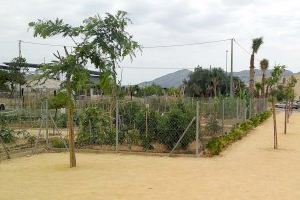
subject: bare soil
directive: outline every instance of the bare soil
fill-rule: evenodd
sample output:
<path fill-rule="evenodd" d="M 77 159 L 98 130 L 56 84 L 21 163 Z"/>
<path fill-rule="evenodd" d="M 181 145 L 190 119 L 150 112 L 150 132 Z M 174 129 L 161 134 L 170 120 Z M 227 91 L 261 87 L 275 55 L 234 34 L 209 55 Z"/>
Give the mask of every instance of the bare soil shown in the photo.
<path fill-rule="evenodd" d="M 231 146 L 220 156 L 209 158 L 175 157 L 164 157 L 116 154 L 93 154 L 81 153 L 77 154 L 78 167 L 72 169 L 68 168 L 68 153 L 42 154 L 30 157 L 17 158 L 9 161 L 3 161 L 0 165 L 0 199 L 6 200 L 25 199 L 31 200 L 56 199 L 106 199 L 133 199 L 189 199 L 221 199 L 252 199 L 293 200 L 300 199 L 300 123 L 300 113 L 294 113 L 291 117 L 288 127 L 287 135 L 283 135 L 283 113 L 278 114 L 279 150 L 273 150 L 273 141 L 272 122 L 271 118 L 266 122 L 251 132 L 247 137 Z"/>

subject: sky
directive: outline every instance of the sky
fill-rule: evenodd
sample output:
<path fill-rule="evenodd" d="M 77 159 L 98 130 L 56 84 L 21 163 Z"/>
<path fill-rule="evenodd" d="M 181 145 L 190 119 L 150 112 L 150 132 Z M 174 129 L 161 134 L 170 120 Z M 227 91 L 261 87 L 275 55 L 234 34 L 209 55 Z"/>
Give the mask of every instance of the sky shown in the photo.
<path fill-rule="evenodd" d="M 251 39 L 263 36 L 264 43 L 258 53 L 255 66 L 259 68 L 259 59 L 268 58 L 271 67 L 277 64 L 285 64 L 290 71 L 299 72 L 300 60 L 298 55 L 300 51 L 300 0 L 253 0 L 249 1 L 237 0 L 114 0 L 62 0 L 58 1 L 48 0 L 0 0 L 0 25 L 1 29 L 0 38 L 0 63 L 9 61 L 14 57 L 18 56 L 18 40 L 45 43 L 71 45 L 71 41 L 57 37 L 49 39 L 34 38 L 32 30 L 28 30 L 28 23 L 40 19 L 49 19 L 62 18 L 66 23 L 77 25 L 81 23 L 83 19 L 96 14 L 103 15 L 107 12 L 114 13 L 118 10 L 125 10 L 133 22 L 127 29 L 142 46 L 150 46 L 194 43 L 234 38 L 244 49 L 234 43 L 233 66 L 235 71 L 245 70 L 249 68 L 250 55 L 246 52 L 251 52 Z M 205 68 L 211 67 L 222 67 L 225 71 L 226 61 L 226 50 L 230 50 L 230 41 L 192 46 L 165 48 L 143 49 L 131 62 L 128 58 L 119 64 L 121 68 L 117 70 L 119 79 L 125 84 L 134 84 L 150 80 L 182 68 L 191 69 L 199 65 Z M 22 56 L 26 58 L 29 63 L 36 63 L 49 62 L 55 59 L 51 53 L 57 50 L 62 51 L 61 47 L 54 47 L 34 45 L 22 43 Z"/>

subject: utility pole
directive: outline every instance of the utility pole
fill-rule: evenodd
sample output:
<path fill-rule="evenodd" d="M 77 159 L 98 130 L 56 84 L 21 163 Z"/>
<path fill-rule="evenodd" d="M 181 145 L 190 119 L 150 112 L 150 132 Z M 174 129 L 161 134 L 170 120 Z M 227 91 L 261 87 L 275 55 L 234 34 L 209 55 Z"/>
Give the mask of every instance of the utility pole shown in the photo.
<path fill-rule="evenodd" d="M 21 42 L 23 41 L 19 40 L 18 41 L 18 45 L 19 53 L 19 57 L 21 57 Z"/>
<path fill-rule="evenodd" d="M 231 67 L 230 82 L 230 97 L 233 97 L 233 44 L 234 38 L 232 38 L 231 41 Z"/>
<path fill-rule="evenodd" d="M 227 65 L 228 61 L 228 50 L 226 50 L 226 75 L 228 75 Z"/>

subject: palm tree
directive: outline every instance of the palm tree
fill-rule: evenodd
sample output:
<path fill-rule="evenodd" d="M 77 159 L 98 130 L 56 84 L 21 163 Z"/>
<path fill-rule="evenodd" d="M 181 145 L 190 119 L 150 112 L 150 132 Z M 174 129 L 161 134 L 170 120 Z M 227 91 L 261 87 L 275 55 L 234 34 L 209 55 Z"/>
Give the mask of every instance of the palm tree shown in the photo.
<path fill-rule="evenodd" d="M 257 97 L 259 97 L 261 93 L 260 93 L 262 90 L 262 84 L 260 82 L 256 82 L 258 83 L 255 83 L 255 90 L 256 88 L 255 95 Z"/>
<path fill-rule="evenodd" d="M 261 37 L 257 38 L 256 38 L 252 40 L 252 52 L 250 62 L 250 76 L 249 91 L 251 96 L 253 96 L 254 88 L 254 77 L 255 73 L 254 68 L 255 68 L 254 63 L 254 57 L 255 55 L 258 51 L 260 47 L 263 43 L 263 38 Z"/>
<path fill-rule="evenodd" d="M 265 83 L 266 79 L 265 77 L 266 73 L 265 75 L 267 68 L 268 70 L 269 65 L 269 61 L 266 59 L 262 59 L 260 62 L 260 67 L 262 71 L 262 78 L 261 85 L 262 83 L 261 96 L 264 97 L 265 97 Z"/>

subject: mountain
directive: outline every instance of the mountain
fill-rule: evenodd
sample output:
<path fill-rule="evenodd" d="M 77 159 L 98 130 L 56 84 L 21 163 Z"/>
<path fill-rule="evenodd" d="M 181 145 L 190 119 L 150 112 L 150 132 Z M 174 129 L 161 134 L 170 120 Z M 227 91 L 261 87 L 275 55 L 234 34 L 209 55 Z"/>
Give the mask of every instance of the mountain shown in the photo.
<path fill-rule="evenodd" d="M 145 82 L 140 83 L 139 86 L 142 87 L 148 86 L 153 84 L 158 85 L 164 88 L 174 87 L 178 87 L 182 84 L 183 80 L 187 79 L 189 74 L 193 72 L 192 71 L 185 69 L 159 77 L 151 81 Z M 249 70 L 244 70 L 237 72 L 233 72 L 233 75 L 238 77 L 247 85 L 249 82 Z M 255 80 L 260 81 L 262 76 L 262 71 L 258 69 L 255 69 Z M 284 76 L 289 76 L 293 74 L 293 72 L 285 69 Z M 272 70 L 267 70 L 266 73 L 266 77 L 270 76 Z"/>
<path fill-rule="evenodd" d="M 143 82 L 138 85 L 141 87 L 143 87 L 155 84 L 156 85 L 158 85 L 164 88 L 177 87 L 181 86 L 184 79 L 185 80 L 192 71 L 186 69 L 182 69 L 173 73 L 168 74 L 147 82 Z"/>
<path fill-rule="evenodd" d="M 233 75 L 240 78 L 245 84 L 248 84 L 249 82 L 249 70 L 244 70 L 237 72 L 233 72 Z M 259 69 L 255 69 L 255 80 L 261 81 L 262 73 L 263 72 Z M 288 70 L 285 70 L 284 75 L 285 76 L 289 76 L 293 74 L 293 72 Z M 266 77 L 270 77 L 271 75 L 272 70 L 267 70 L 266 73 Z"/>

